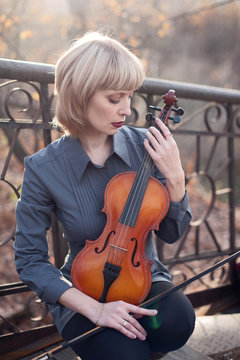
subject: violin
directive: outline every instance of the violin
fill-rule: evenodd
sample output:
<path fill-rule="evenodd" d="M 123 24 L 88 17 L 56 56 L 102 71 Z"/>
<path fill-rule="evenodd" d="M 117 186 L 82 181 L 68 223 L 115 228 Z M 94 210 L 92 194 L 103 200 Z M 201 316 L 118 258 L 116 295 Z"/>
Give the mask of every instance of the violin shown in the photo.
<path fill-rule="evenodd" d="M 145 255 L 145 246 L 148 234 L 151 230 L 158 229 L 161 222 L 167 214 L 170 201 L 168 191 L 162 183 L 151 176 L 154 163 L 147 151 L 146 151 L 138 172 L 131 171 L 118 174 L 111 179 L 105 190 L 103 211 L 107 217 L 105 228 L 99 238 L 93 241 L 87 239 L 85 246 L 77 255 L 72 264 L 71 274 L 73 285 L 84 293 L 101 302 L 107 302 L 121 300 L 138 305 L 146 298 L 151 286 L 151 268 L 152 262 Z M 165 104 L 162 109 L 151 105 L 151 108 L 160 111 L 159 117 L 166 125 L 169 118 L 179 123 L 179 116 L 183 114 L 183 109 L 173 107 L 177 100 L 174 90 L 170 90 L 163 98 Z M 147 121 L 154 120 L 153 114 L 149 112 L 146 116 Z M 177 114 L 173 117 L 169 117 L 172 110 Z"/>

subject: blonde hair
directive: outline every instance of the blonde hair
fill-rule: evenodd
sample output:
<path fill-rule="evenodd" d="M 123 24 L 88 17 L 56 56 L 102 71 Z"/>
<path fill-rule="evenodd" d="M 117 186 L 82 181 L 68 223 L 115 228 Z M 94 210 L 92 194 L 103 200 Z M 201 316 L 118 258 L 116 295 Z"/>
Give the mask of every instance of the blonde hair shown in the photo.
<path fill-rule="evenodd" d="M 89 99 L 97 89 L 122 90 L 136 90 L 143 82 L 145 74 L 142 62 L 130 51 L 118 41 L 98 32 L 90 32 L 74 42 L 70 48 L 60 57 L 56 65 L 55 84 L 55 90 L 57 95 L 56 118 L 55 123 L 59 124 L 64 128 L 66 132 L 76 136 L 80 129 L 86 123 L 86 111 Z"/>

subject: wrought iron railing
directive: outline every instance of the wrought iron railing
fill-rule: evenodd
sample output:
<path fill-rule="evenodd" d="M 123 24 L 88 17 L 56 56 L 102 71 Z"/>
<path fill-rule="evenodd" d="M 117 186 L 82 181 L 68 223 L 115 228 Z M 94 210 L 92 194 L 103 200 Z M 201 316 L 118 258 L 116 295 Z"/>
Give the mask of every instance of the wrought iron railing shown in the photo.
<path fill-rule="evenodd" d="M 179 105 L 185 108 L 183 119 L 180 124 L 169 124 L 179 146 L 186 175 L 186 182 L 190 197 L 193 219 L 185 234 L 176 244 L 170 245 L 163 244 L 160 240 L 156 241 L 158 252 L 161 259 L 168 266 L 176 281 L 186 278 L 219 259 L 240 249 L 240 240 L 239 227 L 236 223 L 236 210 L 240 204 L 239 177 L 240 163 L 240 91 L 179 82 L 148 78 L 134 97 L 132 115 L 128 120 L 129 125 L 148 127 L 145 117 L 149 104 L 161 106 L 161 97 L 170 89 L 174 89 L 179 100 Z M 3 214 L 8 211 L 9 202 L 14 203 L 20 195 L 24 156 L 48 144 L 54 139 L 62 135 L 60 131 L 50 124 L 54 115 L 54 65 L 0 59 L 0 101 L 1 105 L 0 120 L 0 139 L 5 139 L 5 144 L 0 144 L 2 154 L 0 160 L 0 210 Z M 231 264 L 212 274 L 207 280 L 203 279 L 187 291 L 204 290 L 205 298 L 212 299 L 207 294 L 206 289 L 218 289 L 236 281 L 235 264 Z M 61 228 L 53 216 L 52 232 L 48 235 L 52 241 L 53 262 L 60 267 L 67 248 L 61 236 Z M 27 291 L 28 287 L 18 281 L 0 285 L 0 297 Z M 0 251 L 14 240 L 15 231 L 14 226 L 6 229 L 0 218 Z M 14 172 L 11 164 L 14 158 L 19 167 L 14 165 Z M 29 309 L 30 301 L 26 302 Z"/>

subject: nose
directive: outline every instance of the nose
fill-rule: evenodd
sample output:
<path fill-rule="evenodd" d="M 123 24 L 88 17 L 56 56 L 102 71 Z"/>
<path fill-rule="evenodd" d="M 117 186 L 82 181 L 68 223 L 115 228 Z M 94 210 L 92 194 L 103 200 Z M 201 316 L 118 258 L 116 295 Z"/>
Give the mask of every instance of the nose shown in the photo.
<path fill-rule="evenodd" d="M 131 109 L 130 104 L 131 106 L 131 100 L 130 102 L 129 98 L 125 98 L 127 99 L 123 99 L 122 103 L 121 101 L 121 106 L 119 110 L 119 113 L 122 115 L 126 116 L 130 116 L 131 114 Z"/>

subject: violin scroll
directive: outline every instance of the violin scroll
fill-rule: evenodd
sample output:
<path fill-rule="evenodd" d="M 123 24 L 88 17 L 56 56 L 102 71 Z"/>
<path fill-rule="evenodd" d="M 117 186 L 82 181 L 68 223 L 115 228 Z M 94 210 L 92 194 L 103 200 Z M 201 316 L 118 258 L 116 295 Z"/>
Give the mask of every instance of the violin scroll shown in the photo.
<path fill-rule="evenodd" d="M 151 105 L 149 107 L 160 112 L 159 118 L 166 124 L 168 119 L 169 120 L 173 120 L 174 124 L 181 122 L 180 115 L 181 117 L 184 113 L 184 109 L 181 107 L 173 107 L 173 105 L 175 105 L 177 101 L 174 90 L 169 90 L 168 93 L 163 96 L 163 99 L 165 104 L 163 108 Z M 155 120 L 157 118 L 151 113 L 147 113 L 146 116 L 146 120 L 150 122 L 151 121 Z M 168 116 L 172 110 L 176 115 L 172 116 Z"/>

